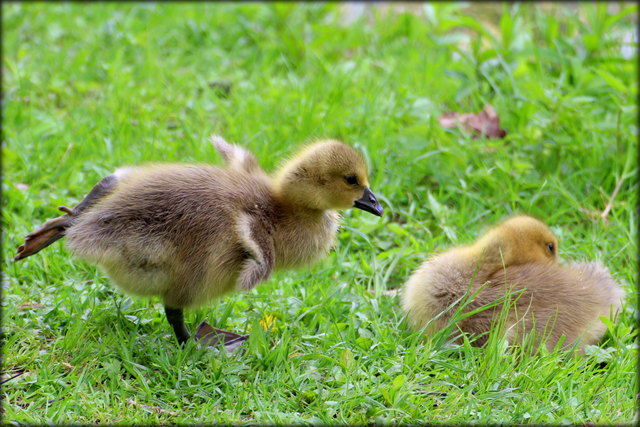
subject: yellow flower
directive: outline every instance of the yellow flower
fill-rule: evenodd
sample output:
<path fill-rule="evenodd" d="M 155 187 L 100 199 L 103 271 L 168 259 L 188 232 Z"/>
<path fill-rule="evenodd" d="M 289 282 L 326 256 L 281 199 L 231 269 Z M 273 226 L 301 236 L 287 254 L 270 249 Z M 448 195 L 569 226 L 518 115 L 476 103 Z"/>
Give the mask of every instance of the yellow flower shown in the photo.
<path fill-rule="evenodd" d="M 263 319 L 259 321 L 260 324 L 264 331 L 268 331 L 274 328 L 275 326 L 276 321 L 276 317 L 274 316 L 269 314 L 265 314 Z"/>

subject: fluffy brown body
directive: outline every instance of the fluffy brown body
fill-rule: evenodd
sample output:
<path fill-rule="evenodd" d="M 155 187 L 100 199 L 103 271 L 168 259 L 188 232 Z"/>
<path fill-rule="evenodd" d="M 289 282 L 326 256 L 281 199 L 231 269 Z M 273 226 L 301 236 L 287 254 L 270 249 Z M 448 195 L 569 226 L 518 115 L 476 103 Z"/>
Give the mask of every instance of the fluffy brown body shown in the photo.
<path fill-rule="evenodd" d="M 598 343 L 607 329 L 598 316 L 608 317 L 620 309 L 623 293 L 605 268 L 596 263 L 561 265 L 557 263 L 557 240 L 545 224 L 529 216 L 517 216 L 506 221 L 488 232 L 473 245 L 454 249 L 434 256 L 412 274 L 403 292 L 403 306 L 414 329 L 425 327 L 425 333 L 431 335 L 447 325 L 457 306 L 455 302 L 462 297 L 477 294 L 463 310 L 469 312 L 505 297 L 511 305 L 507 311 L 505 329 L 508 339 L 519 342 L 527 333 L 535 332 L 536 342 L 547 336 L 546 346 L 551 351 L 564 335 L 563 347 L 567 348 L 577 342 L 581 352 L 585 345 Z M 471 334 L 483 334 L 475 342 L 480 345 L 486 342 L 487 334 L 503 310 L 503 303 L 498 304 L 456 323 L 462 331 Z"/>
<path fill-rule="evenodd" d="M 167 314 L 181 342 L 186 339 L 181 309 L 198 306 L 235 289 L 248 290 L 267 279 L 275 268 L 292 268 L 307 265 L 325 256 L 335 243 L 339 217 L 335 209 L 358 207 L 381 216 L 382 209 L 368 187 L 366 166 L 356 151 L 338 141 L 326 140 L 311 145 L 287 162 L 272 178 L 260 168 L 254 155 L 215 136 L 212 142 L 228 163 L 226 168 L 204 165 L 161 164 L 121 169 L 96 186 L 86 199 L 74 209 L 63 208 L 69 214 L 50 221 L 27 237 L 25 245 L 21 246 L 16 260 L 33 254 L 64 235 L 69 249 L 77 257 L 99 265 L 120 288 L 129 294 L 161 297 L 168 310 Z"/>
<path fill-rule="evenodd" d="M 161 296 L 167 306 L 182 308 L 197 306 L 234 289 L 236 285 L 242 289 L 249 289 L 266 279 L 274 267 L 295 267 L 308 264 L 325 255 L 334 244 L 338 218 L 335 212 L 316 211 L 290 206 L 278 197 L 266 176 L 260 173 L 250 174 L 208 166 L 163 165 L 130 170 L 118 183 L 115 192 L 100 201 L 67 230 L 67 247 L 78 257 L 100 265 L 123 290 L 136 295 Z"/>

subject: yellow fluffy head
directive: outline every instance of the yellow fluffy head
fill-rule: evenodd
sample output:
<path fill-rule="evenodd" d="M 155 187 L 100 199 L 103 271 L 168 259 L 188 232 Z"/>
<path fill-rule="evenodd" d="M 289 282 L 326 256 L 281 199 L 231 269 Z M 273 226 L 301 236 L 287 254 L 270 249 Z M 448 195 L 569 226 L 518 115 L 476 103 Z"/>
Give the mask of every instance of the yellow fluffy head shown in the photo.
<path fill-rule="evenodd" d="M 558 241 L 546 224 L 539 220 L 529 216 L 521 215 L 510 218 L 491 229 L 481 237 L 473 247 L 480 252 L 489 260 L 502 263 L 507 266 L 522 264 L 530 262 L 550 261 L 557 262 Z"/>
<path fill-rule="evenodd" d="M 275 179 L 276 190 L 282 197 L 290 202 L 309 208 L 322 210 L 351 208 L 357 200 L 361 199 L 369 185 L 367 169 L 365 162 L 357 151 L 351 147 L 335 140 L 323 140 L 314 143 L 304 148 L 288 161 L 284 165 L 277 173 Z"/>

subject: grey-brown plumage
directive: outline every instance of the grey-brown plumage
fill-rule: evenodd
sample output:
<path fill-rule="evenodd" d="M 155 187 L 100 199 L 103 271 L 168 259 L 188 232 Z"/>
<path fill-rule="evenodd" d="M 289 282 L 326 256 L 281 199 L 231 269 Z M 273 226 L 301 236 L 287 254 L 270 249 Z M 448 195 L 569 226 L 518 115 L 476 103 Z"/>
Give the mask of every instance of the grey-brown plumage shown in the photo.
<path fill-rule="evenodd" d="M 227 163 L 227 168 L 205 165 L 162 164 L 120 169 L 109 180 L 110 186 L 85 203 L 89 207 L 48 222 L 42 229 L 30 234 L 15 259 L 30 255 L 50 244 L 52 229 L 67 237 L 67 246 L 75 256 L 99 265 L 120 288 L 133 295 L 161 297 L 164 302 L 168 318 L 181 342 L 189 338 L 182 319 L 182 309 L 199 306 L 234 289 L 249 290 L 269 277 L 274 268 L 290 268 L 307 265 L 325 256 L 335 243 L 339 217 L 335 210 L 356 207 L 381 215 L 383 210 L 369 189 L 366 167 L 358 153 L 350 147 L 334 140 L 320 141 L 308 147 L 292 159 L 272 178 L 260 168 L 254 156 L 243 148 L 226 143 L 222 138 L 214 137 L 212 141 Z"/>
<path fill-rule="evenodd" d="M 470 296 L 481 289 L 464 310 L 469 312 L 498 300 L 509 293 L 513 305 L 508 312 L 506 324 L 507 338 L 518 341 L 534 329 L 537 342 L 548 334 L 547 349 L 552 350 L 564 335 L 563 347 L 567 348 L 577 342 L 580 350 L 589 344 L 596 344 L 606 332 L 606 326 L 599 320 L 600 316 L 608 317 L 620 310 L 623 293 L 606 269 L 597 263 L 577 263 L 562 265 L 557 263 L 557 240 L 548 227 L 539 220 L 526 216 L 516 216 L 500 224 L 484 235 L 474 245 L 454 249 L 434 256 L 413 273 L 403 292 L 403 306 L 414 329 L 425 327 L 425 333 L 432 335 L 447 324 L 457 306 L 455 302 L 464 296 Z M 483 334 L 475 343 L 483 344 L 494 321 L 503 308 L 502 303 L 459 321 L 457 326 L 466 333 Z"/>

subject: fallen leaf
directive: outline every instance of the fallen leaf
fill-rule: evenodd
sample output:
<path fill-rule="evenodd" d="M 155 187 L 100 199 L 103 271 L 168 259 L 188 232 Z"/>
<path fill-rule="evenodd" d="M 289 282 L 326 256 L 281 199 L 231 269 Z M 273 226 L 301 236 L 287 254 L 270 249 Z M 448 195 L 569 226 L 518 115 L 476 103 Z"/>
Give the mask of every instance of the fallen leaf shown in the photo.
<path fill-rule="evenodd" d="M 38 308 L 44 308 L 47 306 L 38 303 L 32 302 L 26 302 L 17 306 L 18 311 L 19 310 L 22 310 Z"/>
<path fill-rule="evenodd" d="M 622 176 L 618 182 L 610 198 L 610 199 L 601 215 L 604 224 L 606 225 L 608 221 L 607 220 L 607 216 L 608 214 L 611 210 L 613 205 L 613 201 L 614 201 L 626 177 Z"/>
<path fill-rule="evenodd" d="M 445 128 L 454 128 L 457 126 L 458 122 L 458 118 L 460 115 L 459 113 L 449 112 L 442 114 L 439 119 L 438 118 L 440 124 Z"/>
<path fill-rule="evenodd" d="M 148 412 L 165 413 L 173 416 L 177 416 L 177 413 L 173 411 L 168 411 L 158 406 L 152 406 L 138 403 L 134 400 L 133 399 L 129 399 L 128 398 L 127 403 L 133 406 L 139 407 L 144 409 Z"/>
<path fill-rule="evenodd" d="M 398 288 L 394 288 L 396 289 L 389 289 L 381 292 L 381 294 L 386 296 L 393 297 L 397 296 L 398 292 Z M 376 293 L 374 289 L 369 289 L 369 294 L 370 292 L 373 296 Z"/>
<path fill-rule="evenodd" d="M 226 98 L 229 95 L 233 85 L 230 81 L 212 81 L 207 84 L 212 89 L 213 89 L 218 96 Z"/>
<path fill-rule="evenodd" d="M 600 211 L 591 209 L 584 209 L 586 208 L 579 207 L 578 209 L 585 214 L 588 219 L 593 221 L 594 220 L 598 219 L 603 214 Z"/>
<path fill-rule="evenodd" d="M 500 123 L 498 114 L 491 105 L 485 105 L 484 109 L 479 114 L 450 112 L 442 114 L 438 120 L 442 127 L 451 129 L 458 127 L 464 127 L 465 129 L 474 133 L 474 137 L 481 135 L 488 138 L 504 138 L 506 135 L 506 131 L 500 128 Z"/>

